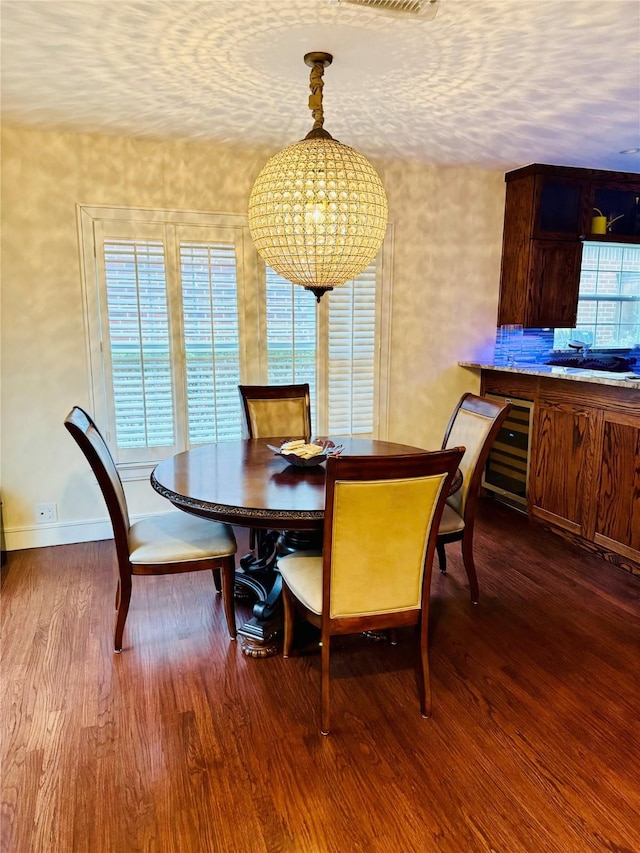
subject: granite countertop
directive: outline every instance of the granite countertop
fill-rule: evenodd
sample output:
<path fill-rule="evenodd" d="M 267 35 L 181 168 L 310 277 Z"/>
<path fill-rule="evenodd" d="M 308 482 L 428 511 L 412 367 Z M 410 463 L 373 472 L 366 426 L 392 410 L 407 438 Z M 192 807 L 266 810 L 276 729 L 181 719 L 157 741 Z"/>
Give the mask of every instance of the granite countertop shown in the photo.
<path fill-rule="evenodd" d="M 574 368 L 560 367 L 545 365 L 517 365 L 511 366 L 477 362 L 461 362 L 457 364 L 462 367 L 523 374 L 533 376 L 543 376 L 565 380 L 601 384 L 633 389 L 640 391 L 640 375 L 632 372 L 622 373 Z"/>

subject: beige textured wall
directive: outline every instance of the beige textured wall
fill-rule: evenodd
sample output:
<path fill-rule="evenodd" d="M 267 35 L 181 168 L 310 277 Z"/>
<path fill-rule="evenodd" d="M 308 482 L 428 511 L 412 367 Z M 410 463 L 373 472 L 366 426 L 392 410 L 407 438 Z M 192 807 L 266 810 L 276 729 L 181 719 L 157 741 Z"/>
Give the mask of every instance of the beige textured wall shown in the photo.
<path fill-rule="evenodd" d="M 496 325 L 504 202 L 504 174 L 470 169 L 440 169 L 413 163 L 393 163 L 384 168 L 384 181 L 389 197 L 390 215 L 395 227 L 391 383 L 389 435 L 392 440 L 414 443 L 432 449 L 438 448 L 453 406 L 463 392 L 479 390 L 479 376 L 457 366 L 457 362 L 468 360 L 493 346 Z"/>
<path fill-rule="evenodd" d="M 43 132 L 4 127 L 2 134 L 1 448 L 0 455 L 3 510 L 8 548 L 44 543 L 34 516 L 35 503 L 53 500 L 58 506 L 60 528 L 107 517 L 101 498 L 81 456 L 61 424 L 72 403 L 88 405 L 89 391 L 79 268 L 75 204 L 84 203 L 245 213 L 251 185 L 270 152 L 181 143 Z M 474 170 L 441 169 L 397 162 L 377 164 L 388 192 L 391 218 L 395 225 L 391 357 L 389 439 L 437 447 L 452 406 L 463 391 L 477 389 L 477 376 L 455 365 L 491 342 L 495 330 L 504 192 L 503 174 Z M 167 506 L 144 481 L 126 484 L 132 514 L 157 511 Z M 48 541 L 80 538 L 75 527 Z"/>

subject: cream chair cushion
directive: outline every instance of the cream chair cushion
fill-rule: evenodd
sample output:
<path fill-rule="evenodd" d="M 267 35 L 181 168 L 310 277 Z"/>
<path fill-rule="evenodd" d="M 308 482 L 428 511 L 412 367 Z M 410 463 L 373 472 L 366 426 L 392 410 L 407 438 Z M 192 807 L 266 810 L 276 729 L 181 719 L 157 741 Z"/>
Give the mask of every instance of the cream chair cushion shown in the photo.
<path fill-rule="evenodd" d="M 196 560 L 228 555 L 236 552 L 237 547 L 232 528 L 226 524 L 190 515 L 181 511 L 174 511 L 139 520 L 129 527 L 129 548 L 131 564 L 158 564 Z"/>
<path fill-rule="evenodd" d="M 460 516 L 452 507 L 447 504 L 445 504 L 441 521 L 438 532 L 441 534 L 449 534 L 461 531 L 465 526 L 464 520 Z"/>
<path fill-rule="evenodd" d="M 278 567 L 283 578 L 295 597 L 306 607 L 311 611 L 319 615 L 322 611 L 322 595 L 323 561 L 321 551 L 298 551 L 278 559 Z"/>

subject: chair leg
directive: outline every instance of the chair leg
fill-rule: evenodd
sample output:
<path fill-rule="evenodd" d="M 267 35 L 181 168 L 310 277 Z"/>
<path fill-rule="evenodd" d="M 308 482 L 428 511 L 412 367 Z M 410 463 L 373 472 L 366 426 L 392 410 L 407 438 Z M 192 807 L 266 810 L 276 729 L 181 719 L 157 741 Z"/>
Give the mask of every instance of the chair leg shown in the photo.
<path fill-rule="evenodd" d="M 473 555 L 473 530 L 472 526 L 466 526 L 462 542 L 462 551 L 463 561 L 469 582 L 471 600 L 473 604 L 479 604 L 479 588 Z"/>
<path fill-rule="evenodd" d="M 121 654 L 122 648 L 122 640 L 124 628 L 130 604 L 132 586 L 131 575 L 125 576 L 121 574 L 119 579 L 116 597 L 116 621 L 114 641 L 114 651 Z"/>
<path fill-rule="evenodd" d="M 327 736 L 330 731 L 329 704 L 330 690 L 330 636 L 328 635 L 322 639 L 321 658 L 321 734 Z"/>
<path fill-rule="evenodd" d="M 221 576 L 221 572 L 219 568 L 213 568 L 212 571 L 216 592 L 219 593 L 222 591 Z"/>
<path fill-rule="evenodd" d="M 293 642 L 295 614 L 290 592 L 283 581 L 282 588 L 282 596 L 284 615 L 283 657 L 288 658 L 291 652 Z"/>
<path fill-rule="evenodd" d="M 442 541 L 438 540 L 436 546 L 438 556 L 439 568 L 441 573 L 445 574 L 447 569 L 446 564 L 446 550 L 445 545 Z"/>
<path fill-rule="evenodd" d="M 235 614 L 234 585 L 235 587 L 235 561 L 233 555 L 223 562 L 222 569 L 214 570 L 214 580 L 217 570 L 219 579 L 221 577 L 221 584 L 223 600 L 223 605 L 228 629 L 231 640 L 235 640 L 237 635 L 236 627 Z"/>
<path fill-rule="evenodd" d="M 420 660 L 419 681 L 421 713 L 423 717 L 427 718 L 431 715 L 432 709 L 432 704 L 429 663 L 428 654 L 428 621 L 424 616 L 423 611 L 423 619 L 420 626 L 420 643 L 419 656 Z"/>

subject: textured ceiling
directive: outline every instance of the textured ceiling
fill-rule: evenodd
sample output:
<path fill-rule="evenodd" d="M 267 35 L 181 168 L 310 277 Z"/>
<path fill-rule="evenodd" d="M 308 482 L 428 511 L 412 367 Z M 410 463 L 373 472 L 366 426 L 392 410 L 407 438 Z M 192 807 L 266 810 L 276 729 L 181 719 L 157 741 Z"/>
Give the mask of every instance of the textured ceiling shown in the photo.
<path fill-rule="evenodd" d="M 619 151 L 640 145 L 640 2 L 625 0 L 442 0 L 435 20 L 384 17 L 372 10 L 323 0 L 1 0 L 1 105 L 3 122 L 45 128 L 268 146 L 276 150 L 302 137 L 312 126 L 307 104 L 309 72 L 302 59 L 307 51 L 322 50 L 334 53 L 334 64 L 325 71 L 324 102 L 326 128 L 334 137 L 373 157 L 407 158 L 439 165 L 477 165 L 500 169 L 538 162 L 640 172 L 640 154 L 622 155 Z"/>

